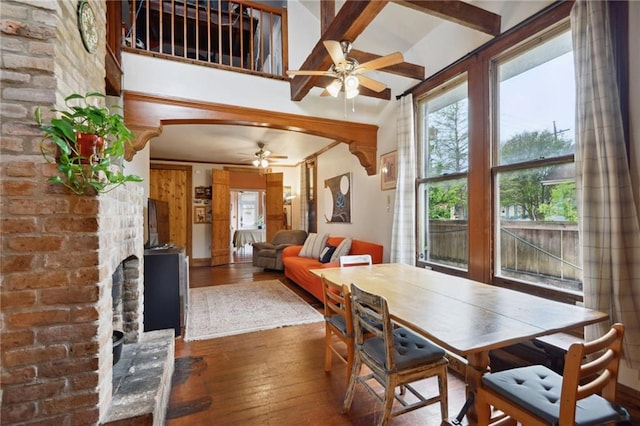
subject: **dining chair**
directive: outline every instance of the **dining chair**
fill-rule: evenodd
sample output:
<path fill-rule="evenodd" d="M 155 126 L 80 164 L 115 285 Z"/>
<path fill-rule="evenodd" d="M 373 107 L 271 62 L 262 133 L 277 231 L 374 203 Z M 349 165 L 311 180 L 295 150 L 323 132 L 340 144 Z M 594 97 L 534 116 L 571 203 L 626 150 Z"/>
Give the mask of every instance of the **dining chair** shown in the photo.
<path fill-rule="evenodd" d="M 492 406 L 513 420 L 526 425 L 605 425 L 630 420 L 629 414 L 626 409 L 615 403 L 615 397 L 624 328 L 622 324 L 613 324 L 611 329 L 601 338 L 588 342 L 575 343 L 570 346 L 566 356 L 564 369 L 561 375 L 542 365 L 527 366 L 483 375 L 481 387 L 477 392 L 477 405 L 479 424 L 486 424 Z"/>
<path fill-rule="evenodd" d="M 356 384 L 360 383 L 375 399 L 383 405 L 383 410 L 377 425 L 386 425 L 391 418 L 419 408 L 439 402 L 443 423 L 448 414 L 447 366 L 448 362 L 445 356 L 445 351 L 403 327 L 394 327 L 390 318 L 387 302 L 382 296 L 364 291 L 355 284 L 351 284 L 351 301 L 354 320 L 355 342 L 354 360 L 348 387 L 344 400 L 342 413 L 349 412 L 354 397 Z M 439 393 L 427 399 L 409 383 L 437 376 Z M 367 374 L 360 376 L 363 363 L 372 371 Z M 382 395 L 375 389 L 380 387 L 375 382 L 385 388 Z M 409 399 L 405 397 L 405 390 L 409 390 L 413 396 Z M 364 338 L 364 332 L 373 334 L 368 340 Z M 396 399 L 401 404 L 394 407 Z M 396 387 L 400 387 L 400 392 L 396 392 Z"/>
<path fill-rule="evenodd" d="M 351 311 L 351 302 L 347 285 L 339 285 L 327 279 L 323 274 L 321 277 L 323 289 L 325 328 L 325 372 L 330 372 L 332 365 L 332 354 L 334 354 L 343 362 L 347 364 L 346 377 L 348 381 L 353 362 L 354 352 L 354 333 L 352 316 Z M 336 344 L 334 337 L 346 345 L 346 352 L 340 351 Z"/>
<path fill-rule="evenodd" d="M 361 254 L 357 255 L 348 255 L 340 256 L 340 267 L 351 265 L 372 265 L 372 258 L 370 254 Z"/>

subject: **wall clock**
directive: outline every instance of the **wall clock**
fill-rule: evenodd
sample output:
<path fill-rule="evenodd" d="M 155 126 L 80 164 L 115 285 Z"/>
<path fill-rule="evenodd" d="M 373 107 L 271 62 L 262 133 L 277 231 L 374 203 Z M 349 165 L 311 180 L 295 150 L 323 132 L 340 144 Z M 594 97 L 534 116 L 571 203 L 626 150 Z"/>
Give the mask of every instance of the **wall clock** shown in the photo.
<path fill-rule="evenodd" d="M 86 49 L 90 53 L 94 53 L 97 47 L 98 39 L 95 16 L 93 9 L 87 0 L 83 0 L 79 2 L 78 11 L 78 25 L 82 41 Z"/>

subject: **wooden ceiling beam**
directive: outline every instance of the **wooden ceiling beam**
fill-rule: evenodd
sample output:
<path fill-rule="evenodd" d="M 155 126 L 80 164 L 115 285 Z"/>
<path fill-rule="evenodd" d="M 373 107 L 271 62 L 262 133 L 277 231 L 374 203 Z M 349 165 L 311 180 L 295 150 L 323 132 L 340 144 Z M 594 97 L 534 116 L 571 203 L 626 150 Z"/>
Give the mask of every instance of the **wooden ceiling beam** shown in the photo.
<path fill-rule="evenodd" d="M 335 17 L 335 0 L 324 0 L 320 2 L 321 27 L 321 33 L 323 33 L 329 26 Z"/>
<path fill-rule="evenodd" d="M 463 1 L 455 0 L 448 1 L 436 0 L 391 0 L 395 3 L 432 15 L 436 16 L 493 36 L 499 35 L 501 30 L 501 16 Z"/>
<path fill-rule="evenodd" d="M 323 40 L 335 40 L 340 41 L 344 40 L 353 41 L 360 35 L 377 15 L 387 4 L 389 0 L 358 0 L 356 1 L 348 1 L 343 4 L 335 18 L 324 32 L 310 54 L 300 68 L 300 70 L 328 70 L 333 63 L 323 44 Z M 301 101 L 315 85 L 316 76 L 307 76 L 297 75 L 291 81 L 291 99 L 295 101 Z"/>
<path fill-rule="evenodd" d="M 420 65 L 403 62 L 402 63 L 390 66 L 377 70 L 378 71 L 389 73 L 417 80 L 424 80 L 425 76 L 425 67 Z M 349 54 L 349 56 L 355 59 L 361 64 L 381 57 L 382 56 L 370 53 L 352 49 Z"/>

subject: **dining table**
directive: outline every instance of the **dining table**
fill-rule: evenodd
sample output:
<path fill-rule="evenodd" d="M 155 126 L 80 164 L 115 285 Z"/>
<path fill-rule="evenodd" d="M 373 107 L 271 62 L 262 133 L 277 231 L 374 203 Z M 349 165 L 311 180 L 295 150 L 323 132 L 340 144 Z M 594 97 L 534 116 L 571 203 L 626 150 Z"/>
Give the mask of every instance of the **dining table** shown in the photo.
<path fill-rule="evenodd" d="M 264 229 L 238 229 L 234 231 L 233 240 L 233 246 L 236 248 L 242 248 L 248 244 L 252 244 L 255 242 L 265 242 L 266 230 Z"/>
<path fill-rule="evenodd" d="M 607 314 L 580 306 L 564 303 L 509 289 L 406 264 L 387 263 L 362 266 L 327 268 L 310 270 L 312 274 L 348 287 L 353 284 L 366 291 L 383 296 L 387 300 L 390 316 L 393 321 L 412 330 L 452 353 L 467 360 L 465 377 L 467 397 L 466 418 L 469 425 L 486 424 L 490 419 L 479 419 L 473 396 L 481 383 L 482 375 L 489 371 L 489 351 L 528 341 L 537 337 L 575 329 L 609 319 Z M 456 418 L 444 424 L 459 424 L 460 419 Z"/>

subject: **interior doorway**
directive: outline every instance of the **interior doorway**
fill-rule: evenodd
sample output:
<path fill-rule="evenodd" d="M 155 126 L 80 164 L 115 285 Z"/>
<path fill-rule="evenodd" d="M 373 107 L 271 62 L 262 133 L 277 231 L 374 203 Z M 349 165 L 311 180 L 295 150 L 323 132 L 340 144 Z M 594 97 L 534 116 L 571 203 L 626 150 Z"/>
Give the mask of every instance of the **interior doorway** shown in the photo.
<path fill-rule="evenodd" d="M 254 189 L 243 190 L 239 189 L 232 189 L 230 192 L 231 206 L 230 211 L 231 235 L 230 248 L 231 246 L 231 259 L 233 263 L 248 263 L 252 261 L 252 240 L 260 238 L 264 233 L 265 204 L 266 190 Z M 240 231 L 241 235 L 237 235 L 236 231 Z"/>

